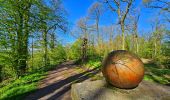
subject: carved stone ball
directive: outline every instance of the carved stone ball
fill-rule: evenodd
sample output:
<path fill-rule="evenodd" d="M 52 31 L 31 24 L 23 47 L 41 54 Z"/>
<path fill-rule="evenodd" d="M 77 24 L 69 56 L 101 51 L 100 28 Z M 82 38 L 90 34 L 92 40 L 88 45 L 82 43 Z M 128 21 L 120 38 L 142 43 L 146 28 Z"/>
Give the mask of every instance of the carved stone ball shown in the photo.
<path fill-rule="evenodd" d="M 120 88 L 128 89 L 137 87 L 138 85 L 142 80 L 144 75 L 144 66 L 142 61 L 141 61 L 139 57 L 138 57 L 134 54 L 124 50 L 116 50 L 118 51 L 113 51 L 109 53 L 107 57 L 104 59 L 102 67 L 102 72 L 107 82 L 108 82 L 114 86 Z"/>

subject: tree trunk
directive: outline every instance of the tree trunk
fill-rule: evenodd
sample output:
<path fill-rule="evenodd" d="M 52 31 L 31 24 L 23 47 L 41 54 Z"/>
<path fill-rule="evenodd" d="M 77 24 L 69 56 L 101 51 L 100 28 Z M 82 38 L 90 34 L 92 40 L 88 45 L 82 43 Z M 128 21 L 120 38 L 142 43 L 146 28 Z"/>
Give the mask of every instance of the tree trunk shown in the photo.
<path fill-rule="evenodd" d="M 87 38 L 83 38 L 82 51 L 82 62 L 85 62 L 87 58 Z"/>
<path fill-rule="evenodd" d="M 99 31 L 99 19 L 97 17 L 96 21 L 96 25 L 97 35 L 97 39 L 99 45 L 100 36 Z"/>
<path fill-rule="evenodd" d="M 102 42 L 100 38 L 99 29 L 99 20 L 100 19 L 96 18 L 96 25 L 97 37 L 97 43 L 99 47 L 99 55 L 101 55 L 101 52 L 100 52 L 102 49 L 102 43 L 100 42 Z"/>
<path fill-rule="evenodd" d="M 47 59 L 48 61 L 47 56 L 47 34 L 46 29 L 43 33 L 43 42 L 44 54 L 44 66 L 47 66 Z"/>
<path fill-rule="evenodd" d="M 113 44 L 112 40 L 113 36 L 111 31 L 110 33 L 109 36 L 110 34 L 109 39 L 109 49 L 110 47 L 112 51 L 113 49 Z"/>
<path fill-rule="evenodd" d="M 138 53 L 139 46 L 138 48 L 139 45 L 138 42 L 138 35 L 136 30 L 135 35 L 135 40 L 136 48 L 135 53 Z"/>
<path fill-rule="evenodd" d="M 22 51 L 23 47 L 23 43 L 22 39 L 23 35 L 22 32 L 23 34 L 22 28 L 23 30 L 23 16 L 21 13 L 19 19 L 20 17 L 19 22 L 17 33 L 17 61 L 16 59 L 17 67 L 17 75 L 18 77 L 21 76 L 21 69 L 24 69 L 22 68 L 26 66 L 22 65 L 23 49 Z"/>
<path fill-rule="evenodd" d="M 27 9 L 26 13 L 25 11 L 26 15 L 25 13 L 24 16 L 23 25 L 24 23 L 23 27 L 24 25 L 23 29 L 24 27 L 23 31 L 22 40 L 21 42 L 23 42 L 22 49 L 22 53 L 20 62 L 21 68 L 21 75 L 23 75 L 26 71 L 27 64 L 28 54 L 28 45 L 29 31 L 29 24 L 28 26 L 29 20 L 29 16 L 30 18 L 29 13 L 29 9 Z"/>
<path fill-rule="evenodd" d="M 124 31 L 125 33 L 124 26 L 124 22 L 121 22 L 121 26 L 122 36 L 122 50 L 125 50 L 125 34 Z"/>
<path fill-rule="evenodd" d="M 50 47 L 52 51 L 55 47 L 55 33 L 52 33 L 50 39 L 51 37 L 51 40 Z"/>
<path fill-rule="evenodd" d="M 26 71 L 27 64 L 28 50 L 28 46 L 29 30 L 29 21 L 30 15 L 29 17 L 29 12 L 31 5 L 29 2 L 28 5 L 24 5 L 28 8 L 26 9 L 24 9 L 25 8 L 18 9 L 19 16 L 19 20 L 18 24 L 19 23 L 17 31 L 17 53 L 18 57 L 16 61 L 17 63 L 18 73 L 17 71 L 18 76 L 19 76 L 23 75 Z M 21 9 L 22 9 L 23 12 L 24 10 L 24 14 L 22 11 L 21 13 Z"/>
<path fill-rule="evenodd" d="M 31 49 L 32 53 L 31 55 L 32 61 L 32 67 L 31 65 L 32 69 L 33 71 L 34 61 L 34 54 L 33 56 L 34 50 L 33 52 L 34 48 L 34 44 L 33 37 L 32 38 L 32 51 Z"/>
<path fill-rule="evenodd" d="M 139 51 L 139 47 L 138 38 L 137 36 L 136 43 L 136 53 L 140 52 Z"/>

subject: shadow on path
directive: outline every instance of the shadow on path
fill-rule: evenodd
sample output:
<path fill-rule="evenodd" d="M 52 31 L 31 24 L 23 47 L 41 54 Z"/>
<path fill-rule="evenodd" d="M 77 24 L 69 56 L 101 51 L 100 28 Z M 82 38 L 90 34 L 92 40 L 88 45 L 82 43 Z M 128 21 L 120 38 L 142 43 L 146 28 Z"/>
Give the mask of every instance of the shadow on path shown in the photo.
<path fill-rule="evenodd" d="M 48 85 L 45 87 L 39 89 L 34 93 L 26 98 L 25 100 L 34 100 L 41 99 L 45 100 L 43 99 L 48 100 L 69 100 L 67 99 L 62 99 L 61 97 L 67 92 L 71 89 L 71 85 L 74 83 L 81 82 L 88 79 L 96 74 L 100 71 L 99 68 L 95 68 L 95 69 L 90 70 L 77 74 L 70 76 L 64 79 L 57 82 L 51 83 L 53 84 Z M 65 66 L 74 66 L 72 65 L 63 65 Z M 70 95 L 67 97 L 71 99 L 70 96 Z M 50 73 L 53 74 L 55 73 Z M 56 72 L 57 74 L 57 71 Z"/>

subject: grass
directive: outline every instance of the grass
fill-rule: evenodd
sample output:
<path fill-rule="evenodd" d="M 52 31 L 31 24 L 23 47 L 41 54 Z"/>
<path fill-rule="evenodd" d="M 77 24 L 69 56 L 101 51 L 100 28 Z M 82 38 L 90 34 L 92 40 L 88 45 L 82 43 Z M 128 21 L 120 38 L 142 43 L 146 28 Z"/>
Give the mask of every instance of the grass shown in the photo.
<path fill-rule="evenodd" d="M 37 89 L 38 81 L 44 78 L 47 73 L 43 72 L 39 72 L 25 76 L 22 77 L 18 79 L 14 80 L 13 80 L 9 82 L 5 85 L 3 84 L 5 83 L 1 83 L 0 86 L 1 86 L 0 91 L 0 100 L 19 100 L 23 99 L 27 94 L 28 96 L 28 93 L 35 91 Z"/>
<path fill-rule="evenodd" d="M 100 59 L 91 59 L 89 60 L 85 63 L 84 64 L 85 67 L 89 69 L 92 69 L 101 67 L 101 63 Z"/>
<path fill-rule="evenodd" d="M 153 63 L 150 64 L 145 64 L 145 73 L 146 71 L 144 78 L 144 80 L 150 81 L 163 84 L 170 84 L 170 69 L 162 68 L 158 67 L 160 66 Z"/>
<path fill-rule="evenodd" d="M 102 65 L 101 60 L 100 58 L 95 58 L 97 59 L 91 59 L 86 62 L 86 64 L 85 62 L 83 66 L 88 69 L 100 69 L 101 67 L 101 63 Z M 97 74 L 89 76 L 90 78 L 91 76 L 91 81 L 99 80 L 103 79 L 103 75 L 102 77 L 100 73 L 97 73 Z"/>
<path fill-rule="evenodd" d="M 12 78 L 4 81 L 1 83 L 0 84 L 0 100 L 23 100 L 25 97 L 26 96 L 30 93 L 35 91 L 36 89 L 37 91 L 38 86 L 38 82 L 43 79 L 47 75 L 47 71 L 52 70 L 57 67 L 55 66 L 59 64 L 63 62 L 58 62 L 56 65 L 46 66 L 44 70 L 44 67 L 40 68 L 41 69 L 34 70 L 30 72 L 29 72 L 25 75 L 16 80 Z"/>
<path fill-rule="evenodd" d="M 37 89 L 38 81 L 43 79 L 47 73 L 44 71 L 40 71 L 42 72 L 38 72 L 26 75 L 15 80 L 13 79 L 7 80 L 9 81 L 5 81 L 1 83 L 0 84 L 0 100 L 21 100 L 30 93 L 36 90 Z M 170 84 L 170 69 L 162 68 L 161 68 L 157 65 L 153 63 L 151 64 L 145 64 L 145 72 L 144 80 L 149 81 L 150 81 L 163 84 Z M 92 59 L 94 60 L 90 60 L 84 64 L 88 69 L 99 68 L 101 67 L 101 62 L 100 60 Z M 92 80 L 96 80 L 104 78 L 101 75 L 97 74 L 96 75 L 92 75 Z M 80 71 L 82 71 L 81 69 Z"/>
<path fill-rule="evenodd" d="M 148 64 L 144 64 L 145 68 L 145 73 L 144 80 L 158 83 L 163 84 L 169 85 L 170 83 L 170 69 L 165 68 L 161 68 L 159 65 L 152 63 Z M 85 67 L 87 67 L 89 69 L 98 68 L 96 67 L 101 67 L 101 62 L 100 60 L 92 59 L 94 60 L 89 60 L 89 61 L 85 63 Z M 92 77 L 93 78 L 95 79 L 93 80 L 102 79 L 101 76 L 102 75 L 98 75 L 98 74 Z"/>

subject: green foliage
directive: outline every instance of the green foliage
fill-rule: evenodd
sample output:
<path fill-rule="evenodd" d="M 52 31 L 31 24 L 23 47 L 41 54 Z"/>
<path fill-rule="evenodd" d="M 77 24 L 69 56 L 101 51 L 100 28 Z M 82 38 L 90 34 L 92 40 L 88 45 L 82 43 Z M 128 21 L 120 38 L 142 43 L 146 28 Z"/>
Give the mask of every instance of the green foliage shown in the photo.
<path fill-rule="evenodd" d="M 101 67 L 101 61 L 93 60 L 89 60 L 85 65 L 85 67 L 92 69 L 95 68 Z"/>
<path fill-rule="evenodd" d="M 28 62 L 29 68 L 29 72 L 32 71 L 41 69 L 44 65 L 43 58 L 43 52 L 41 51 L 36 51 L 35 53 L 34 51 L 33 58 L 30 58 Z"/>
<path fill-rule="evenodd" d="M 93 26 L 94 19 L 89 21 L 89 19 L 84 18 L 78 22 L 78 30 L 80 37 L 72 44 L 66 47 L 61 44 L 57 44 L 56 39 L 56 35 L 59 31 L 57 30 L 66 32 L 67 28 L 67 22 L 65 18 L 65 12 L 62 6 L 61 0 L 0 0 L 0 83 L 0 99 L 10 100 L 21 99 L 28 93 L 35 90 L 37 87 L 37 82 L 43 78 L 47 70 L 54 68 L 58 64 L 67 60 L 77 60 L 83 65 L 89 69 L 97 68 L 101 68 L 101 62 L 102 58 L 106 55 L 112 50 L 117 50 L 121 48 L 123 43 L 122 36 L 119 31 L 119 28 L 112 26 L 109 28 L 104 29 L 104 27 L 99 25 L 97 29 Z M 144 34 L 147 36 L 141 36 L 142 33 L 138 34 L 136 30 L 135 36 L 130 33 L 134 29 L 131 29 L 131 23 L 127 23 L 130 27 L 127 26 L 125 37 L 125 49 L 135 53 L 141 57 L 145 58 L 154 59 L 156 64 L 152 64 L 144 65 L 147 73 L 144 78 L 146 80 L 152 81 L 160 83 L 165 84 L 169 83 L 170 72 L 168 68 L 170 68 L 170 31 L 166 29 L 158 22 L 153 26 L 153 30 L 148 34 Z M 87 61 L 82 62 L 81 60 L 83 53 L 87 56 Z M 83 37 L 87 37 L 87 46 L 83 46 Z M 95 33 L 98 33 L 99 37 L 98 35 L 97 39 Z M 83 50 L 87 50 L 86 53 L 82 52 Z M 136 49 L 139 45 L 139 50 Z M 111 34 L 115 32 L 117 34 Z M 135 27 L 138 28 L 137 24 Z M 103 30 L 103 32 L 99 31 Z"/>
<path fill-rule="evenodd" d="M 50 64 L 55 65 L 64 61 L 68 58 L 67 57 L 65 49 L 61 44 L 58 44 L 56 48 L 52 49 L 50 53 L 49 52 Z"/>
<path fill-rule="evenodd" d="M 75 41 L 67 51 L 67 57 L 68 59 L 77 60 L 81 58 L 81 53 L 82 55 L 81 50 L 82 41 L 83 40 L 79 39 Z"/>
<path fill-rule="evenodd" d="M 102 58 L 98 56 L 92 56 L 88 58 L 88 59 L 84 64 L 85 67 L 89 69 L 92 69 L 101 67 Z"/>
<path fill-rule="evenodd" d="M 44 0 L 36 1 L 38 0 L 23 0 L 19 1 L 9 0 L 2 0 L 4 1 L 0 1 L 0 34 L 0 65 L 2 68 L 2 70 L 0 70 L 0 80 L 2 80 L 17 76 L 18 77 L 24 75 L 29 69 L 29 72 L 34 70 L 35 69 L 39 69 L 45 66 L 46 67 L 50 65 L 48 54 L 50 50 L 48 50 L 51 44 L 50 44 L 48 40 L 51 40 L 53 48 L 55 45 L 55 38 L 56 33 L 54 32 L 56 28 L 64 31 L 65 32 L 67 28 L 67 22 L 65 18 L 65 12 L 63 7 L 61 7 L 61 1 L 48 0 L 47 2 L 44 2 Z M 32 40 L 32 48 L 31 46 L 32 52 L 29 52 L 30 46 L 30 37 Z M 38 48 L 33 48 L 35 47 L 33 42 L 37 42 L 38 41 L 39 42 L 37 47 L 40 47 Z M 50 38 L 52 39 L 48 39 L 51 32 L 54 36 Z M 60 61 L 59 61 L 55 63 L 62 62 Z M 59 60 L 58 58 L 54 60 Z"/>
<path fill-rule="evenodd" d="M 47 53 L 48 57 L 48 62 L 49 60 L 48 66 L 44 66 L 43 51 L 39 50 L 35 51 L 33 55 L 33 58 L 31 57 L 28 62 L 28 66 L 29 66 L 28 70 L 29 72 L 33 71 L 34 72 L 40 70 L 46 70 L 50 69 L 54 66 L 58 65 L 59 63 L 64 62 L 67 58 L 66 52 L 64 47 L 60 44 L 58 44 L 54 49 L 50 50 L 48 50 L 48 55 Z"/>
<path fill-rule="evenodd" d="M 7 50 L 5 51 L 0 52 L 0 76 L 1 80 L 3 80 L 14 77 L 14 79 L 17 75 L 16 71 L 16 67 L 14 66 L 13 65 L 13 61 L 12 63 L 13 59 L 12 61 L 11 56 L 12 56 L 10 51 Z"/>
<path fill-rule="evenodd" d="M 164 64 L 167 68 L 170 68 L 170 32 L 168 29 L 166 36 L 165 35 L 164 45 L 163 43 L 161 50 L 162 48 L 161 52 L 162 51 L 161 55 L 162 53 L 161 57 L 158 57 L 160 62 L 162 63 L 160 64 Z"/>
<path fill-rule="evenodd" d="M 19 79 L 8 82 L 7 81 L 7 85 L 6 83 L 5 86 L 1 84 L 5 84 L 3 83 L 1 83 L 0 86 L 3 86 L 3 87 L 0 88 L 0 95 L 1 93 L 0 98 L 2 100 L 20 100 L 24 98 L 27 94 L 37 89 L 38 81 L 44 78 L 46 74 L 47 73 L 41 72 L 41 73 L 39 72 L 37 73 L 36 73 L 24 76 L 25 77 L 20 77 Z"/>
<path fill-rule="evenodd" d="M 152 46 L 153 44 L 149 41 L 148 41 L 144 38 L 140 38 L 139 43 L 140 41 L 139 45 L 140 43 L 138 55 L 141 57 L 146 58 L 152 58 L 153 49 Z M 142 44 L 142 45 L 141 46 L 141 44 Z"/>

